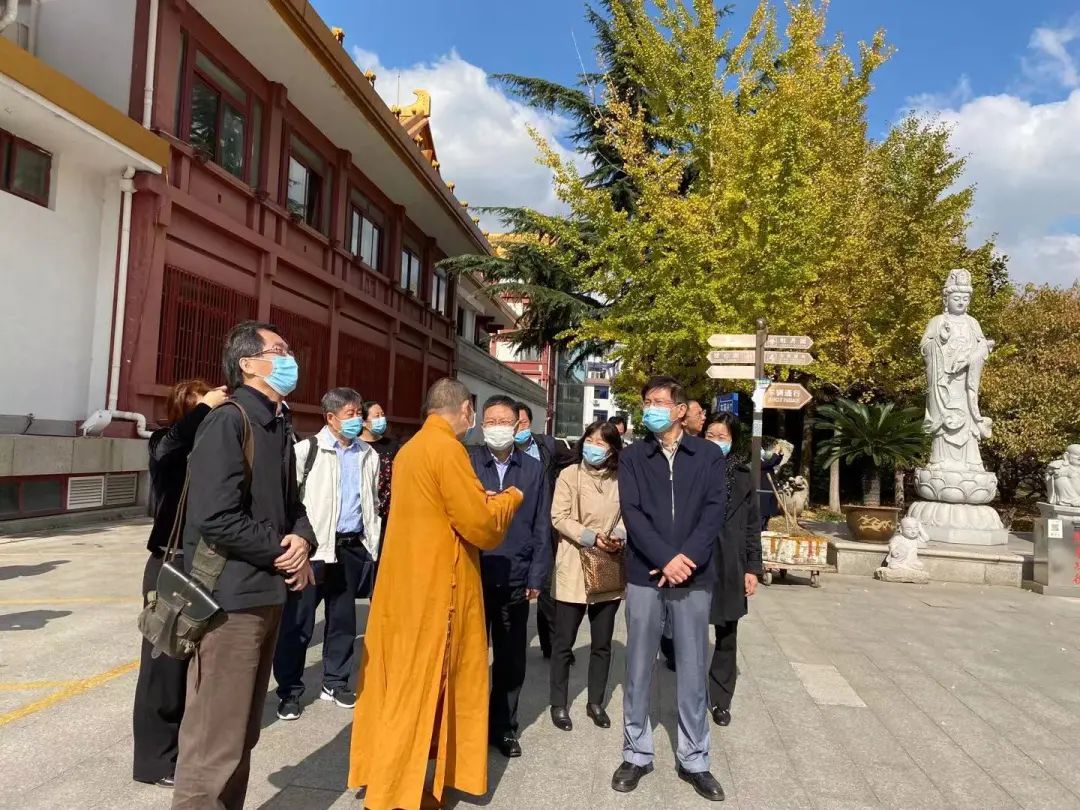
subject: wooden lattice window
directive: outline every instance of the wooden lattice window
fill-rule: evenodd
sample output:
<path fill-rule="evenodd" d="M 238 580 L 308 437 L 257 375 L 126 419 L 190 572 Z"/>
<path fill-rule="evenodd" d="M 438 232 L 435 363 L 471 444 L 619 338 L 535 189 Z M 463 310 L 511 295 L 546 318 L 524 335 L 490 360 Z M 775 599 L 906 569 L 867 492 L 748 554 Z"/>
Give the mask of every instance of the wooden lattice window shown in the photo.
<path fill-rule="evenodd" d="M 256 300 L 235 290 L 172 266 L 165 266 L 157 365 L 157 383 L 171 385 L 186 379 L 201 378 L 213 385 L 224 384 L 221 356 L 225 338 L 237 322 L 254 318 L 257 310 Z"/>
<path fill-rule="evenodd" d="M 389 353 L 386 348 L 381 348 L 355 337 L 342 333 L 339 337 L 337 384 L 351 387 L 359 391 L 365 400 L 375 400 L 386 409 L 388 403 L 389 363 Z"/>
<path fill-rule="evenodd" d="M 306 404 L 318 404 L 321 400 L 328 375 L 330 332 L 329 327 L 279 307 L 271 307 L 271 320 L 279 330 L 279 334 L 287 341 L 300 367 L 299 386 L 288 399 L 294 402 Z"/>

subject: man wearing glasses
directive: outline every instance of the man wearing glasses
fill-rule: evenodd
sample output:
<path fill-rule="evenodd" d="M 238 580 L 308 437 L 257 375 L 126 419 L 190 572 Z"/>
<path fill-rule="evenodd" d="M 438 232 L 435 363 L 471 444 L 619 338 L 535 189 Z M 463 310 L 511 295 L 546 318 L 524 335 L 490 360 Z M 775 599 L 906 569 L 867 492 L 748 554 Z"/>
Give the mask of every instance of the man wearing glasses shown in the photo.
<path fill-rule="evenodd" d="M 551 565 L 550 528 L 550 499 L 543 464 L 515 445 L 515 436 L 520 430 L 519 414 L 513 399 L 497 395 L 488 399 L 483 406 L 482 419 L 484 445 L 471 447 L 469 453 L 474 470 L 486 490 L 493 494 L 514 486 L 524 494 L 524 501 L 510 523 L 502 544 L 495 550 L 481 553 L 481 569 L 486 617 L 493 657 L 489 717 L 489 740 L 505 757 L 512 758 L 522 755 L 518 738 L 518 702 L 526 671 L 527 630 L 530 602 L 538 597 Z"/>
<path fill-rule="evenodd" d="M 679 724 L 677 753 L 678 775 L 707 800 L 722 801 L 724 790 L 709 771 L 709 736 L 707 680 L 711 599 L 719 561 L 713 559 L 713 548 L 724 524 L 726 493 L 723 455 L 714 444 L 687 433 L 681 422 L 687 411 L 687 399 L 681 384 L 669 377 L 654 377 L 642 388 L 643 423 L 652 435 L 621 452 L 619 468 L 620 503 L 627 532 L 627 577 L 626 610 L 627 632 L 623 762 L 613 776 L 612 789 L 621 792 L 633 792 L 642 777 L 653 770 L 654 751 L 650 713 L 651 680 L 665 622 L 671 625 L 675 651 Z"/>
<path fill-rule="evenodd" d="M 178 810 L 212 807 L 242 808 L 249 776 L 251 752 L 258 740 L 273 654 L 287 590 L 299 591 L 314 582 L 309 558 L 318 544 L 298 492 L 291 426 L 284 400 L 297 386 L 299 369 L 286 342 L 272 324 L 248 321 L 235 325 L 226 340 L 222 366 L 233 400 L 214 409 L 200 425 L 190 457 L 184 545 L 185 567 L 191 572 L 201 539 L 226 561 L 218 576 L 193 572 L 210 587 L 226 617 L 205 635 L 188 674 L 186 709 L 180 731 L 173 807 Z M 250 440 L 250 467 L 244 439 Z"/>

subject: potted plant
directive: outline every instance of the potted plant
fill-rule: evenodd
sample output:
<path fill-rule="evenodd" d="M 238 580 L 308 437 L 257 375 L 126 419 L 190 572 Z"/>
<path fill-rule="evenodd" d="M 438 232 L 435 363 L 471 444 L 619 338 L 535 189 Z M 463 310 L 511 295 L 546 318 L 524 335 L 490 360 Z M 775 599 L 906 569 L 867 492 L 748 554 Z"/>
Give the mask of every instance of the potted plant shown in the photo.
<path fill-rule="evenodd" d="M 916 408 L 896 409 L 892 403 L 866 404 L 841 399 L 819 408 L 815 425 L 833 430 L 832 436 L 822 442 L 818 450 L 819 458 L 826 466 L 835 462 L 864 463 L 863 490 L 863 506 L 848 507 L 846 514 L 847 523 L 854 539 L 863 542 L 887 543 L 896 528 L 898 507 L 881 507 L 881 481 L 883 472 L 912 466 L 924 455 L 926 440 L 922 425 L 922 413 Z"/>

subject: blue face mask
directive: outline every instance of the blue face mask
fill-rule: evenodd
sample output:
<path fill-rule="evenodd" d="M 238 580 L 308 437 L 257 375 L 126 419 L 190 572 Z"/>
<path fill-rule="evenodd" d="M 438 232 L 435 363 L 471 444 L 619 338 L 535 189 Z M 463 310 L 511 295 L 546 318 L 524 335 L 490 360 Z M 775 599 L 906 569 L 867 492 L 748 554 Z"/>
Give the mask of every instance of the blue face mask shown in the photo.
<path fill-rule="evenodd" d="M 371 420 L 370 431 L 377 436 L 380 436 L 384 434 L 387 428 L 387 421 L 386 417 L 380 417 Z"/>
<path fill-rule="evenodd" d="M 358 436 L 362 429 L 362 420 L 358 417 L 354 417 L 340 420 L 340 433 L 342 437 L 348 440 L 352 440 Z"/>
<path fill-rule="evenodd" d="M 515 433 L 514 439 L 516 443 L 524 445 L 528 443 L 532 438 L 531 429 L 523 429 L 516 434 Z"/>
<path fill-rule="evenodd" d="M 647 429 L 654 433 L 661 433 L 668 429 L 672 424 L 670 408 L 664 407 L 651 406 L 644 409 L 643 416 L 643 422 Z"/>
<path fill-rule="evenodd" d="M 725 456 L 730 454 L 732 448 L 732 444 L 730 440 L 723 440 L 715 439 L 717 440 L 712 440 L 721 450 Z"/>
<path fill-rule="evenodd" d="M 602 464 L 610 456 L 610 451 L 593 444 L 584 444 L 582 450 L 582 455 L 585 462 L 591 466 L 596 467 Z"/>
<path fill-rule="evenodd" d="M 286 397 L 294 391 L 298 383 L 298 377 L 299 367 L 294 357 L 287 355 L 274 355 L 272 359 L 272 366 L 271 373 L 264 378 L 267 384 L 282 397 Z"/>

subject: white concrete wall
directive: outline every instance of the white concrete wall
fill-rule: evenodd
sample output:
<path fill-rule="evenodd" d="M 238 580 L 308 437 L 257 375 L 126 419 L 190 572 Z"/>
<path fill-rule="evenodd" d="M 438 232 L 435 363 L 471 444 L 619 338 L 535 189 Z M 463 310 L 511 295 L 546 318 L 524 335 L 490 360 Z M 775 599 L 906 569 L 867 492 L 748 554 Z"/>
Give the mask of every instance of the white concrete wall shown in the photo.
<path fill-rule="evenodd" d="M 82 421 L 90 411 L 104 406 L 112 306 L 112 289 L 119 222 L 119 182 L 65 160 L 63 155 L 53 156 L 53 206 L 46 208 L 0 191 L 0 276 L 3 282 L 0 300 L 0 415 L 34 414 L 36 419 Z"/>
<path fill-rule="evenodd" d="M 39 5 L 36 33 L 36 56 L 126 114 L 129 108 L 136 0 L 49 0 Z"/>
<path fill-rule="evenodd" d="M 498 394 L 507 395 L 516 400 L 520 398 L 516 394 L 497 389 L 493 384 L 478 377 L 459 370 L 457 374 L 457 379 L 466 385 L 476 398 L 476 405 L 478 412 L 489 397 Z M 533 425 L 534 432 L 542 432 L 547 418 L 546 405 L 539 401 L 527 400 L 533 412 Z M 472 444 L 482 442 L 482 435 L 479 426 L 465 437 L 465 443 Z M 478 413 L 478 426 L 483 414 Z"/>

